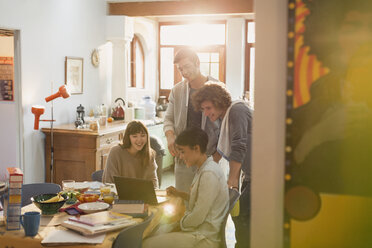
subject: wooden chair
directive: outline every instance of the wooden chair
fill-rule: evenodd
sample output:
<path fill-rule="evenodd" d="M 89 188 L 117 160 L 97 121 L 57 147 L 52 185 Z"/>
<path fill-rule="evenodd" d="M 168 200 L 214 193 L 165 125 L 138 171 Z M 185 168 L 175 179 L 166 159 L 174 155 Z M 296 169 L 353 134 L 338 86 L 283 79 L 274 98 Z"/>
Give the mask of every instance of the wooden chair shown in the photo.
<path fill-rule="evenodd" d="M 222 224 L 220 233 L 221 237 L 221 241 L 220 248 L 227 248 L 225 232 L 227 220 L 230 213 L 234 207 L 240 196 L 240 193 L 237 191 L 233 189 L 229 189 L 229 208 L 227 213 Z"/>
<path fill-rule="evenodd" d="M 120 232 L 117 237 L 113 243 L 112 248 L 141 248 L 142 246 L 142 239 L 143 233 L 146 228 L 154 217 L 154 213 L 151 213 L 151 215 L 147 217 L 144 221 L 136 225 L 127 227 Z"/>
<path fill-rule="evenodd" d="M 91 174 L 92 181 L 97 181 L 102 182 L 103 172 L 103 170 L 99 170 L 94 172 Z"/>
<path fill-rule="evenodd" d="M 60 185 L 52 183 L 34 183 L 30 184 L 23 184 L 22 187 L 22 201 L 21 205 L 22 207 L 27 205 L 31 203 L 31 197 L 41 194 L 50 194 L 57 193 L 61 191 L 61 189 Z"/>

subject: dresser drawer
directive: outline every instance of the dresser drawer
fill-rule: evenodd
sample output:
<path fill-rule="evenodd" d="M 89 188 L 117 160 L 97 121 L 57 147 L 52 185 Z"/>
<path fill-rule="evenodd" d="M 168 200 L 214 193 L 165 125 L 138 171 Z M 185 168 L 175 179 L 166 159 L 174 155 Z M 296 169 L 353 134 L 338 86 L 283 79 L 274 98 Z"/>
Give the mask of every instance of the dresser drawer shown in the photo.
<path fill-rule="evenodd" d="M 104 148 L 111 147 L 115 145 L 119 144 L 122 138 L 122 133 L 120 132 L 116 132 L 114 133 L 106 134 L 99 137 L 97 143 L 97 148 Z"/>

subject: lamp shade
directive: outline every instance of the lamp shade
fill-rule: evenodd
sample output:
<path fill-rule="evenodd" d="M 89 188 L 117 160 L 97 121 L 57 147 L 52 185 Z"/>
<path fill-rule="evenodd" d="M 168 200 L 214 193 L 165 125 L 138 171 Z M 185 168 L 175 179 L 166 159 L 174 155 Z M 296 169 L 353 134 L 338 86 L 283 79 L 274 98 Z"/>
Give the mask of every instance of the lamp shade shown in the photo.
<path fill-rule="evenodd" d="M 34 129 L 37 130 L 39 129 L 39 125 L 40 117 L 45 111 L 45 107 L 40 105 L 34 105 L 36 106 L 32 106 L 31 111 L 35 116 L 34 125 Z"/>
<path fill-rule="evenodd" d="M 56 98 L 60 97 L 67 98 L 70 96 L 70 93 L 68 89 L 65 85 L 62 85 L 56 93 L 49 96 L 45 98 L 45 101 L 48 102 L 55 99 Z"/>

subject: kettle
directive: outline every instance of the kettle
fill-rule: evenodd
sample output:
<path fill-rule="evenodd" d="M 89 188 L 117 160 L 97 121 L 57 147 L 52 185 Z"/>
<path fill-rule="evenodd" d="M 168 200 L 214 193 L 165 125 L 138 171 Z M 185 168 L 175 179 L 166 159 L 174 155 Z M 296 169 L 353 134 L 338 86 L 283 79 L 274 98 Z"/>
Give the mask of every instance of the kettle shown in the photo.
<path fill-rule="evenodd" d="M 124 120 L 125 114 L 124 109 L 125 103 L 123 99 L 121 98 L 117 98 L 115 101 L 116 104 L 119 101 L 122 101 L 123 106 L 122 107 L 120 102 L 119 102 L 115 108 L 114 108 L 111 116 L 112 116 L 114 120 Z"/>

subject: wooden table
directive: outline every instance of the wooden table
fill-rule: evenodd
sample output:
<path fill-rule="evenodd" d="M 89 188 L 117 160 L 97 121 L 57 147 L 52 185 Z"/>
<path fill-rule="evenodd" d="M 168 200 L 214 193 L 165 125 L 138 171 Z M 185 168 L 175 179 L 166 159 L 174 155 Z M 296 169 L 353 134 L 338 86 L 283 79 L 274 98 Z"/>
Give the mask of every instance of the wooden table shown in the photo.
<path fill-rule="evenodd" d="M 54 225 L 60 223 L 65 220 L 70 216 L 63 212 L 62 212 L 54 215 L 52 220 L 48 224 L 48 217 L 42 216 L 41 222 L 38 234 L 34 237 L 26 237 L 23 229 L 11 231 L 7 231 L 4 225 L 0 227 L 0 248 L 40 248 L 45 246 L 41 245 L 41 241 L 47 236 L 47 234 L 53 230 L 58 229 L 66 230 L 66 228 L 59 226 Z M 104 248 L 111 247 L 115 239 L 122 229 L 106 233 L 106 236 L 102 244 L 85 244 L 67 245 L 54 246 L 52 247 L 70 248 L 68 247 L 75 248 L 81 247 L 84 248 Z M 150 207 L 150 211 L 152 211 L 155 215 L 154 217 L 145 231 L 143 237 L 147 237 L 154 229 L 160 222 L 162 215 L 162 209 L 160 205 L 155 207 Z M 168 201 L 177 207 L 177 209 L 182 209 L 183 212 L 183 203 L 182 199 L 178 198 L 173 198 Z M 40 211 L 35 205 L 31 204 L 22 208 L 22 213 L 30 211 Z M 140 222 L 143 220 L 138 218 L 137 220 Z M 180 218 L 182 214 L 178 214 L 179 218 Z"/>

